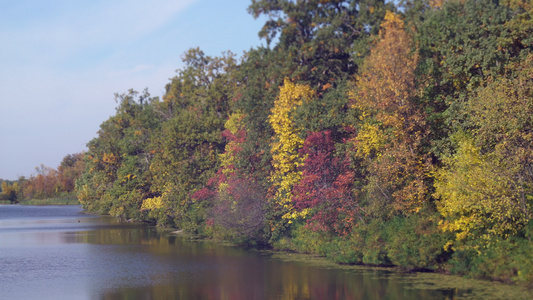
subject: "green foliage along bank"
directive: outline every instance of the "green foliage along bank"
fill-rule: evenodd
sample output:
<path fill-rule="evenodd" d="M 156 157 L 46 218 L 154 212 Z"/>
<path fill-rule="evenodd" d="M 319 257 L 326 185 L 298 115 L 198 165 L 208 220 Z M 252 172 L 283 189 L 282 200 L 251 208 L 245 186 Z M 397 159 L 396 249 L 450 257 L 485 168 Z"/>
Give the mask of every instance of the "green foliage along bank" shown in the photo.
<path fill-rule="evenodd" d="M 239 58 L 230 52 L 217 57 L 208 56 L 199 49 L 192 49 L 184 55 L 184 66 L 167 85 L 163 99 L 151 97 L 147 91 L 117 94 L 117 113 L 103 123 L 84 156 L 84 171 L 76 182 L 77 197 L 87 210 L 123 218 L 148 221 L 207 237 L 229 240 L 242 245 L 321 254 L 341 263 L 397 266 L 407 270 L 433 270 L 528 285 L 533 281 L 533 145 L 533 19 L 533 8 L 530 1 L 451 0 L 447 1 L 403 0 L 400 7 L 383 1 L 287 1 L 253 0 L 248 10 L 252 15 L 269 17 L 260 33 L 269 46 L 252 49 Z"/>

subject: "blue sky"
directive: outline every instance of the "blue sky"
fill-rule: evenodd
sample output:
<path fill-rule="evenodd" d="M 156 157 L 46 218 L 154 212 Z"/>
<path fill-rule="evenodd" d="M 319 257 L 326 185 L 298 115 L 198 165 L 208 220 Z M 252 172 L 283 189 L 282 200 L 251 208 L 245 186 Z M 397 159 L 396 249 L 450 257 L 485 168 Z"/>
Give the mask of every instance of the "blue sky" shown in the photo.
<path fill-rule="evenodd" d="M 94 0 L 90 1 L 72 0 L 0 0 L 0 178 L 13 180 L 21 176 L 30 177 L 40 163 L 55 169 L 65 155 L 80 152 L 86 149 L 86 143 L 96 136 L 100 124 L 115 113 L 114 93 L 124 93 L 131 88 L 141 91 L 146 87 L 153 96 L 162 96 L 164 87 L 175 74 L 175 70 L 182 67 L 181 57 L 189 48 L 200 47 L 207 55 L 216 56 L 227 50 L 240 54 L 263 43 L 257 35 L 265 20 L 255 20 L 246 10 L 251 0 L 222 1 L 218 0 L 160 0 L 152 1 L 130 0 Z"/>

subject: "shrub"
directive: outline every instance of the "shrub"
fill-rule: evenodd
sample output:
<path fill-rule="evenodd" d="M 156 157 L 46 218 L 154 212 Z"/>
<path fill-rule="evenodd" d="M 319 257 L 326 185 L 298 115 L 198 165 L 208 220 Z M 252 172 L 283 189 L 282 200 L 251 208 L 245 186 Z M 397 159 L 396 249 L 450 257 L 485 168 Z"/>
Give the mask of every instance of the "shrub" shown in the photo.
<path fill-rule="evenodd" d="M 450 253 L 444 251 L 443 247 L 448 239 L 450 234 L 446 234 L 439 231 L 436 223 L 430 218 L 422 216 L 413 216 L 409 217 L 396 217 L 386 223 L 386 228 L 388 240 L 387 243 L 387 255 L 390 259 L 392 264 L 409 270 L 424 269 L 432 269 L 437 266 L 449 257 Z"/>
<path fill-rule="evenodd" d="M 481 239 L 470 241 L 460 246 L 454 254 L 449 262 L 449 271 L 454 274 L 466 275 L 478 278 L 496 280 L 508 283 L 523 283 L 532 286 L 533 280 L 533 242 L 527 238 L 519 237 L 515 237 L 510 239 L 496 238 L 488 242 Z"/>
<path fill-rule="evenodd" d="M 238 244 L 249 246 L 253 246 L 265 243 L 263 231 L 265 223 L 265 218 L 264 199 L 266 199 L 265 193 L 260 185 L 250 179 L 236 178 L 229 180 L 228 185 L 224 190 L 220 191 L 210 212 L 209 216 L 219 233 Z"/>

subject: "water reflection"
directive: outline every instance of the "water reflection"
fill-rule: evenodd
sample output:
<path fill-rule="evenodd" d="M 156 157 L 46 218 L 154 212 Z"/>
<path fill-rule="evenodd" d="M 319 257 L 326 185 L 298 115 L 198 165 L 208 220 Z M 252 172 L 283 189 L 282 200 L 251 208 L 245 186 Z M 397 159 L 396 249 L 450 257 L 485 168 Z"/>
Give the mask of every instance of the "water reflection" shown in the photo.
<path fill-rule="evenodd" d="M 474 291 L 467 288 L 457 289 L 447 287 L 437 288 L 435 284 L 443 277 L 433 280 L 422 280 L 423 275 L 413 275 L 361 268 L 348 268 L 342 269 L 279 258 L 278 254 L 254 252 L 207 242 L 192 241 L 187 238 L 162 233 L 153 227 L 128 223 L 119 223 L 110 218 L 81 215 L 79 207 L 69 212 L 62 211 L 54 218 L 49 210 L 43 215 L 34 210 L 27 216 L 0 214 L 0 298 L 11 299 L 245 299 L 437 299 L 495 298 L 495 293 L 483 288 Z M 528 296 L 523 293 L 509 297 L 514 299 Z"/>
<path fill-rule="evenodd" d="M 289 262 L 273 258 L 268 254 L 249 252 L 237 248 L 220 246 L 212 243 L 196 242 L 180 237 L 161 234 L 156 229 L 131 225 L 117 224 L 112 227 L 91 232 L 79 233 L 77 242 L 105 246 L 92 249 L 94 257 L 90 260 L 97 265 L 92 269 L 107 269 L 106 273 L 98 275 L 98 281 L 105 275 L 108 286 L 101 295 L 101 299 L 287 299 L 445 299 L 446 295 L 440 291 L 408 289 L 401 281 L 392 280 L 386 271 L 351 271 L 320 268 L 303 263 Z"/>

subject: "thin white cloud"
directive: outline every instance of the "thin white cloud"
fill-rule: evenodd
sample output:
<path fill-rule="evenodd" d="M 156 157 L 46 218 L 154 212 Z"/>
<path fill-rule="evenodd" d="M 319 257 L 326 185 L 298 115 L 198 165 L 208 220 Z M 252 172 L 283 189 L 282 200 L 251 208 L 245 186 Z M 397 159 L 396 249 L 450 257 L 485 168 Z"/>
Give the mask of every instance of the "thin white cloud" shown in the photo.
<path fill-rule="evenodd" d="M 119 43 L 137 39 L 152 32 L 166 23 L 194 2 L 193 0 L 169 1 L 140 1 L 125 0 L 116 2 L 107 1 L 99 2 L 95 10 L 94 15 L 85 15 L 83 11 L 77 11 L 74 15 L 70 15 L 66 21 L 76 27 L 71 31 L 72 39 L 81 44 L 88 45 L 93 45 L 109 43 Z M 60 23 L 55 25 L 62 27 L 64 23 Z M 80 35 L 82 38 L 75 38 Z"/>
<path fill-rule="evenodd" d="M 95 136 L 100 124 L 115 112 L 114 93 L 123 93 L 131 88 L 141 91 L 147 87 L 153 96 L 161 96 L 170 78 L 183 66 L 180 57 L 188 48 L 199 46 L 209 55 L 218 55 L 227 49 L 238 53 L 258 44 L 257 37 L 261 22 L 252 26 L 253 18 L 246 13 L 247 0 L 226 2 L 215 0 L 162 0 L 152 1 L 130 0 L 103 0 L 85 1 L 63 0 L 36 1 L 28 0 L 6 1 L 0 0 L 0 129 L 0 178 L 14 179 L 19 175 L 28 176 L 33 173 L 33 168 L 41 163 L 55 168 L 65 155 L 84 150 L 85 144 Z"/>
<path fill-rule="evenodd" d="M 101 1 L 81 1 L 77 5 L 70 1 L 52 1 L 48 2 L 51 7 L 34 7 L 35 1 L 12 1 L 0 13 L 0 103 L 3 107 L 0 111 L 0 167 L 1 177 L 14 179 L 15 175 L 31 175 L 33 168 L 41 162 L 54 168 L 64 155 L 83 150 L 87 142 L 94 137 L 101 122 L 115 112 L 114 93 L 122 93 L 131 88 L 141 90 L 147 87 L 154 96 L 162 95 L 165 85 L 176 69 L 179 59 L 158 58 L 156 62 L 137 57 L 138 45 L 146 36 L 151 36 L 174 19 L 195 1 L 189 0 L 175 1 L 143 1 L 139 0 Z M 149 58 L 158 56 L 146 53 Z"/>
<path fill-rule="evenodd" d="M 32 21 L 32 12 L 21 8 L 15 11 L 13 16 L 0 16 L 12 19 L 4 22 L 9 22 L 9 26 L 4 25 L 0 30 L 0 40 L 3 46 L 0 53 L 4 57 L 12 57 L 7 63 L 14 62 L 13 58 L 26 59 L 28 63 L 53 64 L 76 55 L 82 51 L 104 52 L 106 48 L 112 48 L 126 44 L 148 35 L 166 24 L 195 1 L 191 0 L 144 1 L 140 0 L 122 0 L 120 1 L 90 1 L 91 5 L 68 5 L 64 2 L 51 1 L 50 6 L 58 5 L 56 13 Z"/>

